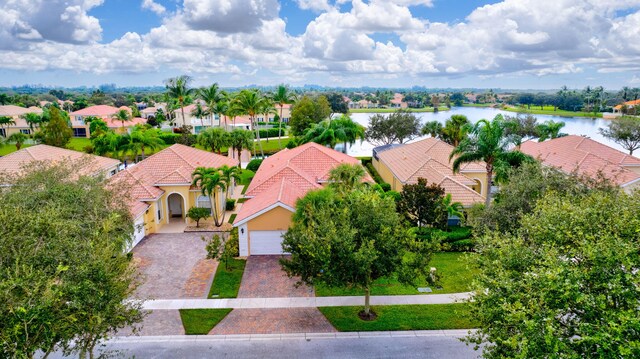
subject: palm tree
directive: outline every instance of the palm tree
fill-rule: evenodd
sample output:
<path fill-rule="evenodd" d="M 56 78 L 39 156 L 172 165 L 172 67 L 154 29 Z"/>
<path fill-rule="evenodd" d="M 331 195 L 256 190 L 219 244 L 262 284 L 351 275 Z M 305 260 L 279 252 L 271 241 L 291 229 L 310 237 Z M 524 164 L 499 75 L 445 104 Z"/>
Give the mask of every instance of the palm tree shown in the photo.
<path fill-rule="evenodd" d="M 442 200 L 443 207 L 444 207 L 449 217 L 453 217 L 454 216 L 459 218 L 462 219 L 464 215 L 463 210 L 463 205 L 459 202 L 453 202 L 452 199 L 452 195 L 448 192 Z"/>
<path fill-rule="evenodd" d="M 192 174 L 192 185 L 200 187 L 202 194 L 210 198 L 212 209 L 212 215 L 215 225 L 219 228 L 224 222 L 225 212 L 222 213 L 222 220 L 220 220 L 220 211 L 218 207 L 218 196 L 221 191 L 225 191 L 227 185 L 219 169 L 213 168 L 198 167 Z"/>
<path fill-rule="evenodd" d="M 222 100 L 224 92 L 219 89 L 219 84 L 215 83 L 208 87 L 198 89 L 197 95 L 200 99 L 204 101 L 209 110 L 209 115 L 211 115 L 211 122 L 213 125 L 213 118 L 216 114 L 213 110 L 218 102 Z"/>
<path fill-rule="evenodd" d="M 243 149 L 250 149 L 254 143 L 254 137 L 252 132 L 247 130 L 239 129 L 235 129 L 229 133 L 229 145 L 232 149 L 232 153 L 237 152 L 238 156 L 238 168 L 242 167 L 241 166 L 241 153 Z"/>
<path fill-rule="evenodd" d="M 117 135 L 112 131 L 107 131 L 91 139 L 94 154 L 99 155 L 104 155 L 110 153 L 115 155 L 120 149 L 120 142 L 122 136 Z"/>
<path fill-rule="evenodd" d="M 232 105 L 238 112 L 249 116 L 251 123 L 254 128 L 256 135 L 256 139 L 258 143 L 262 157 L 265 157 L 260 138 L 259 129 L 256 122 L 256 115 L 260 114 L 264 114 L 268 112 L 272 106 L 271 101 L 265 97 L 256 89 L 250 90 L 243 90 L 236 96 Z"/>
<path fill-rule="evenodd" d="M 134 157 L 140 152 L 144 161 L 145 157 L 145 149 L 149 149 L 154 150 L 160 149 L 165 143 L 160 137 L 159 130 L 155 129 L 148 129 L 140 126 L 136 126 L 129 136 L 129 150 L 133 153 Z"/>
<path fill-rule="evenodd" d="M 230 167 L 226 165 L 221 166 L 219 169 L 223 179 L 226 184 L 225 198 L 229 199 L 230 190 L 234 188 L 236 183 L 241 180 L 239 172 L 242 170 L 238 167 Z"/>
<path fill-rule="evenodd" d="M 166 88 L 168 97 L 175 100 L 181 109 L 183 122 L 186 120 L 184 109 L 185 103 L 188 97 L 193 93 L 194 89 L 188 87 L 193 79 L 187 75 L 182 75 L 177 77 L 166 80 L 165 83 Z"/>
<path fill-rule="evenodd" d="M 227 130 L 226 116 L 225 115 L 228 111 L 229 104 L 228 100 L 224 99 L 220 99 L 222 100 L 217 101 L 213 107 L 209 110 L 211 114 L 216 115 L 218 115 L 219 121 L 219 127 L 222 127 L 222 118 L 224 115 L 225 119 L 225 124 L 224 129 Z"/>
<path fill-rule="evenodd" d="M 126 132 L 125 127 L 125 122 L 131 121 L 131 115 L 128 110 L 122 109 L 117 112 L 117 113 L 113 115 L 112 119 L 114 120 L 121 121 L 122 125 L 122 132 L 124 133 Z"/>
<path fill-rule="evenodd" d="M 471 127 L 471 124 L 465 115 L 453 115 L 448 119 L 447 119 L 444 126 L 441 131 L 441 135 L 440 136 L 442 140 L 455 147 L 465 138 L 466 138 Z"/>
<path fill-rule="evenodd" d="M 16 132 L 11 135 L 7 138 L 7 142 L 10 143 L 15 143 L 16 149 L 19 150 L 22 146 L 24 142 L 28 139 L 28 136 L 21 132 Z"/>
<path fill-rule="evenodd" d="M 476 162 L 484 161 L 486 165 L 487 177 L 486 200 L 485 204 L 487 208 L 491 202 L 491 184 L 493 177 L 494 171 L 498 170 L 500 175 L 505 175 L 507 167 L 516 166 L 524 162 L 532 160 L 531 157 L 519 151 L 510 151 L 510 148 L 513 144 L 512 137 L 506 135 L 507 126 L 501 114 L 497 116 L 491 121 L 483 119 L 477 122 L 471 131 L 471 136 L 462 140 L 458 146 L 454 148 L 450 155 L 450 160 L 454 158 L 453 165 L 453 172 L 458 173 L 462 164 Z"/>
<path fill-rule="evenodd" d="M 542 142 L 548 139 L 556 139 L 554 138 L 562 137 L 566 135 L 560 132 L 565 125 L 563 121 L 556 122 L 552 120 L 548 120 L 542 124 L 538 125 L 539 138 L 538 142 Z"/>
<path fill-rule="evenodd" d="M 362 142 L 365 135 L 365 128 L 351 119 L 347 115 L 342 115 L 341 117 L 335 120 L 325 120 L 309 128 L 302 139 L 302 143 L 313 142 L 333 148 L 339 143 L 344 143 L 343 153 L 346 153 L 347 144 L 353 145 L 359 137 Z"/>
<path fill-rule="evenodd" d="M 0 116 L 0 129 L 4 129 L 6 125 L 6 127 L 7 127 L 11 125 L 15 125 L 16 124 L 12 117 L 6 116 Z"/>
<path fill-rule="evenodd" d="M 430 121 L 426 123 L 425 123 L 422 129 L 422 133 L 425 135 L 429 135 L 434 138 L 439 138 L 442 133 L 443 129 L 443 125 L 440 122 L 436 121 Z"/>
<path fill-rule="evenodd" d="M 22 117 L 27 123 L 29 125 L 30 131 L 33 134 L 35 128 L 39 127 L 42 122 L 42 115 L 35 113 L 27 113 L 23 115 L 22 116 Z"/>
<path fill-rule="evenodd" d="M 273 94 L 272 99 L 274 103 L 278 105 L 280 111 L 279 124 L 278 140 L 279 148 L 282 149 L 281 142 L 281 136 L 283 108 L 285 104 L 292 104 L 295 100 L 295 94 L 290 92 L 287 86 L 281 83 L 278 87 L 275 93 Z"/>
<path fill-rule="evenodd" d="M 197 102 L 195 107 L 191 112 L 190 114 L 195 117 L 201 120 L 201 125 L 204 129 L 204 126 L 203 117 L 209 116 L 210 112 L 209 110 L 205 110 L 199 102 Z"/>
<path fill-rule="evenodd" d="M 199 133 L 197 137 L 197 143 L 206 148 L 211 150 L 213 153 L 217 152 L 221 155 L 221 149 L 229 144 L 229 133 L 223 129 L 218 127 L 213 128 L 209 128 Z"/>
<path fill-rule="evenodd" d="M 356 188 L 361 182 L 365 175 L 365 170 L 361 165 L 341 164 L 331 170 L 329 174 L 329 181 L 334 184 L 339 184 L 337 187 L 339 191 L 349 192 Z"/>

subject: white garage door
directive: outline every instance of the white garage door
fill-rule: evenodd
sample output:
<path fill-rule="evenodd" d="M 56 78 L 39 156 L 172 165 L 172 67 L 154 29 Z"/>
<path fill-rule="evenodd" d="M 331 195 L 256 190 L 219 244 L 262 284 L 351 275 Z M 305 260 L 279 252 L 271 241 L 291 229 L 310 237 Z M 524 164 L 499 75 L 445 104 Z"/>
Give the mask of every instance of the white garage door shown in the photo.
<path fill-rule="evenodd" d="M 137 245 L 145 236 L 145 232 L 143 216 L 141 216 L 135 221 L 134 226 L 134 231 L 133 240 L 131 244 L 131 249 Z"/>
<path fill-rule="evenodd" d="M 282 236 L 286 231 L 250 231 L 250 255 L 274 255 L 283 254 L 281 243 L 282 241 Z"/>

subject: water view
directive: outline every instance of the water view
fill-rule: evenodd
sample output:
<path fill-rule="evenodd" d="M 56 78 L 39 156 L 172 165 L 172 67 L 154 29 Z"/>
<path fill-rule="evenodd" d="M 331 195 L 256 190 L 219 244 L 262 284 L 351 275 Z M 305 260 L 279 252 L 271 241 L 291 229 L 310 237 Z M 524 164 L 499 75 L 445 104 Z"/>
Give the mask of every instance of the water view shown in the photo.
<path fill-rule="evenodd" d="M 550 120 L 565 122 L 565 126 L 562 131 L 564 133 L 587 136 L 595 140 L 620 150 L 626 153 L 626 150 L 614 142 L 602 136 L 599 132 L 599 128 L 605 127 L 610 120 L 605 120 L 601 118 L 569 117 L 565 117 L 545 115 L 535 115 L 540 123 Z M 498 114 L 515 116 L 516 113 L 490 108 L 460 107 L 455 107 L 448 111 L 443 111 L 436 113 L 416 113 L 416 116 L 424 123 L 435 120 L 444 123 L 451 115 L 456 114 L 465 115 L 473 123 L 483 119 L 492 119 Z M 374 145 L 366 141 L 364 141 L 348 148 L 347 153 L 353 156 L 371 156 Z M 370 118 L 375 113 L 353 113 L 351 116 L 353 120 L 367 127 Z M 428 136 L 423 136 L 416 139 L 421 139 Z"/>

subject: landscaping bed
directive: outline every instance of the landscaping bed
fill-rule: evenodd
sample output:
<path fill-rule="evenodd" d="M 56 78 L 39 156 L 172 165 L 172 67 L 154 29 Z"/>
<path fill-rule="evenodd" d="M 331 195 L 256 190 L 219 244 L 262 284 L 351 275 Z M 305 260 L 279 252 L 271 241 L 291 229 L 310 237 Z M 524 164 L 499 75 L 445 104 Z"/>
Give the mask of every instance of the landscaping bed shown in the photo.
<path fill-rule="evenodd" d="M 359 318 L 358 313 L 363 310 L 363 306 L 335 307 L 322 307 L 318 308 L 331 324 L 339 331 L 345 332 L 356 331 L 390 331 L 413 330 L 469 329 L 477 327 L 477 323 L 470 317 L 470 306 L 464 302 L 454 304 L 373 306 L 371 307 L 378 317 L 374 320 L 366 321 Z"/>
<path fill-rule="evenodd" d="M 179 310 L 182 322 L 186 335 L 206 335 L 223 319 L 233 310 L 231 309 L 181 309 Z"/>
<path fill-rule="evenodd" d="M 474 274 L 477 271 L 469 266 L 465 256 L 469 256 L 476 255 L 471 253 L 447 252 L 440 252 L 433 255 L 430 266 L 436 268 L 440 280 L 438 284 L 443 289 L 438 289 L 425 283 L 419 283 L 418 287 L 429 287 L 433 290 L 432 294 L 441 294 L 465 292 L 469 290 Z M 371 295 L 410 295 L 429 294 L 427 293 L 419 293 L 416 287 L 401 284 L 394 278 L 380 278 L 374 282 L 371 291 Z M 364 291 L 357 288 L 331 288 L 320 285 L 315 285 L 316 296 L 357 296 L 364 295 Z"/>
<path fill-rule="evenodd" d="M 246 259 L 238 259 L 232 258 L 229 262 L 230 271 L 226 271 L 224 262 L 219 262 L 208 297 L 209 298 L 236 298 L 239 290 L 246 263 Z"/>

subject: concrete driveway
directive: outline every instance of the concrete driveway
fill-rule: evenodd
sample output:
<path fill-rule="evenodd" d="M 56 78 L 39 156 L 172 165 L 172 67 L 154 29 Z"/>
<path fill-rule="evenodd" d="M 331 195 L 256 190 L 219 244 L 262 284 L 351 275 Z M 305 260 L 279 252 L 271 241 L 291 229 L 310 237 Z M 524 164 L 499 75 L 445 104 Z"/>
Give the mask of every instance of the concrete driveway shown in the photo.
<path fill-rule="evenodd" d="M 192 298 L 206 298 L 217 266 L 217 261 L 205 259 L 206 255 L 205 244 L 200 237 L 210 235 L 205 233 L 168 233 L 166 234 L 154 234 L 147 237 L 133 249 L 134 260 L 137 264 L 140 271 L 142 283 L 136 291 L 134 297 L 141 299 L 169 299 Z"/>

